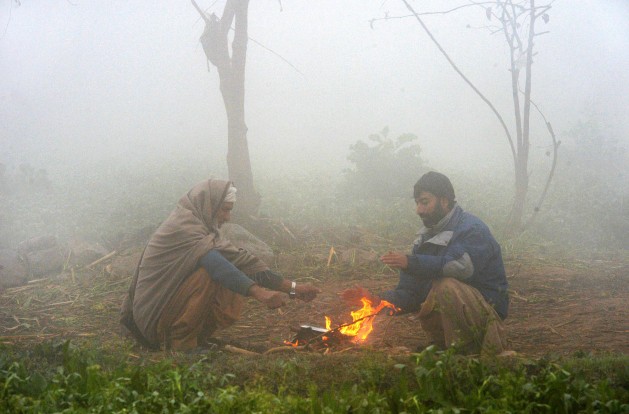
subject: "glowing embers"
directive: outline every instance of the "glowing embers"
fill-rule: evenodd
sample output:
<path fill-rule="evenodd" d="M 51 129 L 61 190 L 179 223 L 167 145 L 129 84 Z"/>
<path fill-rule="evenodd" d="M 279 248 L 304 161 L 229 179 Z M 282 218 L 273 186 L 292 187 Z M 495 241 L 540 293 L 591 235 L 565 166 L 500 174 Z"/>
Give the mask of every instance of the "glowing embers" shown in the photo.
<path fill-rule="evenodd" d="M 310 346 L 319 347 L 323 346 L 327 347 L 344 343 L 348 343 L 361 344 L 366 340 L 373 330 L 373 318 L 386 307 L 395 310 L 395 306 L 388 302 L 383 300 L 375 307 L 372 306 L 372 302 L 364 296 L 361 300 L 363 307 L 356 311 L 351 311 L 352 322 L 332 328 L 332 322 L 330 317 L 325 316 L 326 328 L 321 328 L 308 325 L 301 325 L 292 341 L 285 341 L 287 345 L 295 346 L 310 345 Z"/>

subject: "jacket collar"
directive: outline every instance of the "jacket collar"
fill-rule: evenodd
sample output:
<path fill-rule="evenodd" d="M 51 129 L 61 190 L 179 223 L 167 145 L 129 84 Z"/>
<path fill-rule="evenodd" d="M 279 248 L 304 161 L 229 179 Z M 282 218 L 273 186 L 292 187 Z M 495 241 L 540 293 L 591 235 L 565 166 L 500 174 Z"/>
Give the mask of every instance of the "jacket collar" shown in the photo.
<path fill-rule="evenodd" d="M 452 230 L 458 221 L 463 210 L 457 203 L 452 210 L 434 226 L 430 228 L 424 226 L 419 230 L 417 239 L 414 244 L 420 245 L 425 242 L 429 241 L 435 244 L 443 245 L 447 245 L 453 233 Z"/>

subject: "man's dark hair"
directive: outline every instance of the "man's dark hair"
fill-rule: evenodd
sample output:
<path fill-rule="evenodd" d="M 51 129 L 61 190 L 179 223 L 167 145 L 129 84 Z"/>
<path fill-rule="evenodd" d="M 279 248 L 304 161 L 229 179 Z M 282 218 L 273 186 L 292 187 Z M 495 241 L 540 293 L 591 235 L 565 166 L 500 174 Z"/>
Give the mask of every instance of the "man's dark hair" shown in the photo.
<path fill-rule="evenodd" d="M 430 171 L 425 174 L 418 180 L 414 186 L 414 198 L 417 199 L 422 191 L 428 192 L 438 197 L 443 197 L 449 200 L 449 207 L 451 207 L 455 200 L 455 193 L 452 185 L 449 179 L 443 174 L 434 171 Z"/>

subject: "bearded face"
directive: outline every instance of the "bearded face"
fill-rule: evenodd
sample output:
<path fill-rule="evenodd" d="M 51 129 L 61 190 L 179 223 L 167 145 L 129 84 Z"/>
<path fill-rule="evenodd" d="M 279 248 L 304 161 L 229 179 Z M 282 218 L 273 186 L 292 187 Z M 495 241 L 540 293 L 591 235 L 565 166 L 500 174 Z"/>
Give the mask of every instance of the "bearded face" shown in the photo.
<path fill-rule="evenodd" d="M 448 214 L 450 210 L 448 207 L 449 201 L 442 197 L 438 197 L 431 193 L 423 190 L 416 199 L 416 205 L 417 203 L 416 211 L 425 226 L 429 228 L 433 227 L 435 225 Z"/>
<path fill-rule="evenodd" d="M 437 204 L 434 209 L 431 213 L 427 213 L 423 215 L 419 215 L 424 225 L 429 228 L 433 227 L 447 215 L 447 213 L 441 204 Z"/>

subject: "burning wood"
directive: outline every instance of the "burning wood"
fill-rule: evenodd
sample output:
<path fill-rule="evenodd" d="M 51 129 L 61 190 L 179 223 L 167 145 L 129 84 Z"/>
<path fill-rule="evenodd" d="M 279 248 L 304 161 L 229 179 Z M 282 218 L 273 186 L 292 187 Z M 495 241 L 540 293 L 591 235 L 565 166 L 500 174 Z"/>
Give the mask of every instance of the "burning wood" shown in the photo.
<path fill-rule="evenodd" d="M 396 311 L 395 305 L 383 300 L 374 308 L 371 301 L 364 296 L 361 300 L 363 307 L 356 311 L 351 311 L 352 322 L 332 328 L 332 322 L 330 317 L 325 316 L 326 327 L 324 328 L 307 325 L 301 325 L 292 341 L 286 341 L 285 343 L 294 347 L 305 345 L 316 346 L 318 348 L 322 346 L 328 347 L 345 343 L 349 343 L 360 344 L 364 342 L 373 330 L 373 318 L 386 307 Z"/>

